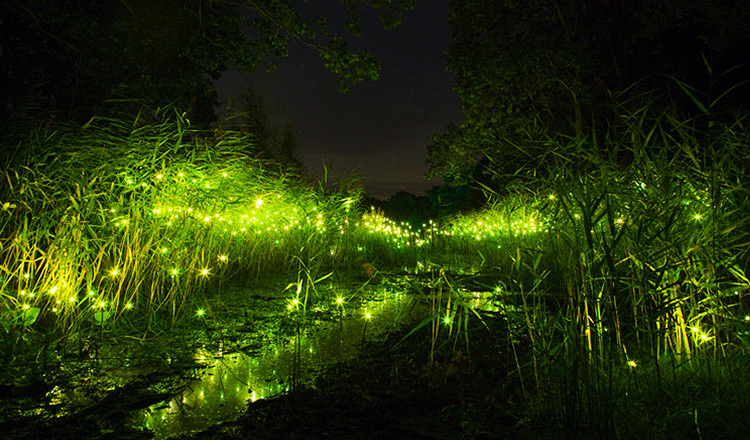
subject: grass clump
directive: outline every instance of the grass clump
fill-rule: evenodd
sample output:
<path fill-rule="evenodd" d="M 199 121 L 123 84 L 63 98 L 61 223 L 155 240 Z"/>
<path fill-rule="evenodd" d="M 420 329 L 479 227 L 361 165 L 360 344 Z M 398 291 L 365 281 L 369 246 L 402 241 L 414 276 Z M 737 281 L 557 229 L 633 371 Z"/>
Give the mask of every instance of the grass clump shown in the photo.
<path fill-rule="evenodd" d="M 569 438 L 585 435 L 610 438 L 663 435 L 677 424 L 689 423 L 685 435 L 708 425 L 718 428 L 704 413 L 726 393 L 737 403 L 744 386 L 741 372 L 747 360 L 747 305 L 750 209 L 745 169 L 750 145 L 742 117 L 730 123 L 713 122 L 707 129 L 695 120 L 681 120 L 647 106 L 629 113 L 623 106 L 621 123 L 607 131 L 581 138 L 546 140 L 547 174 L 523 187 L 522 192 L 534 198 L 534 211 L 544 224 L 532 240 L 505 248 L 506 261 L 499 282 L 506 290 L 518 292 L 523 308 L 510 314 L 516 325 L 508 325 L 514 352 L 523 353 L 511 374 L 519 379 L 531 414 L 550 415 Z M 675 401 L 655 431 L 636 432 L 655 423 L 647 411 L 656 404 L 647 400 L 662 392 Z M 692 398 L 692 380 L 706 384 Z"/>
<path fill-rule="evenodd" d="M 74 331 L 84 323 L 102 324 L 136 308 L 151 315 L 164 314 L 174 321 L 192 297 L 225 277 L 239 275 L 254 277 L 309 262 L 322 254 L 332 258 L 348 226 L 357 219 L 350 207 L 358 201 L 358 192 L 350 187 L 328 192 L 312 190 L 300 177 L 285 172 L 274 162 L 256 158 L 251 135 L 231 132 L 216 133 L 193 129 L 181 116 L 162 109 L 145 122 L 142 114 L 133 121 L 95 119 L 83 126 L 68 125 L 40 130 L 18 145 L 15 154 L 2 171 L 0 239 L 0 300 L 9 329 L 28 310 L 37 310 L 40 319 L 66 332 Z"/>

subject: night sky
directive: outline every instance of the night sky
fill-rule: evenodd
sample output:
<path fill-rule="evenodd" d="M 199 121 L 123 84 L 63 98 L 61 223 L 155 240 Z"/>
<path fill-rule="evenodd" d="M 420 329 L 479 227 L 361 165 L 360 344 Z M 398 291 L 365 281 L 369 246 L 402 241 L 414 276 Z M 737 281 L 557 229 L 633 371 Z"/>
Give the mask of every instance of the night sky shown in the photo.
<path fill-rule="evenodd" d="M 318 54 L 300 45 L 291 45 L 289 57 L 277 62 L 279 68 L 269 73 L 262 70 L 250 78 L 232 69 L 222 76 L 215 87 L 220 99 L 225 102 L 232 96 L 240 96 L 247 91 L 248 80 L 270 106 L 275 121 L 281 128 L 291 123 L 299 143 L 299 153 L 307 167 L 309 177 L 318 178 L 322 175 L 324 162 L 329 168 L 329 175 L 340 176 L 354 171 L 368 195 L 383 199 L 401 190 L 422 195 L 425 190 L 441 183 L 440 179 L 424 180 L 426 146 L 431 135 L 441 132 L 448 123 L 461 121 L 460 101 L 453 89 L 453 77 L 445 69 L 445 52 L 450 44 L 446 7 L 448 0 L 419 1 L 416 9 L 405 14 L 401 27 L 386 31 L 374 16 L 363 15 L 363 34 L 361 38 L 349 40 L 352 48 L 370 50 L 382 65 L 380 80 L 355 84 L 347 94 L 340 93 L 338 78 L 324 69 Z M 329 24 L 342 23 L 345 12 L 337 1 L 328 9 L 320 9 L 321 2 L 315 2 L 317 11 L 312 14 L 333 16 Z"/>

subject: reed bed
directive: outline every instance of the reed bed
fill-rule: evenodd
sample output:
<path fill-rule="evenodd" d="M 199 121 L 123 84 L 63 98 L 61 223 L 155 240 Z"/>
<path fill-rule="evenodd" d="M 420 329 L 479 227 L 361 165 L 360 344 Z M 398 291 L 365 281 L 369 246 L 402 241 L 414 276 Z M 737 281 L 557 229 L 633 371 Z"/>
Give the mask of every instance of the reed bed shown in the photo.
<path fill-rule="evenodd" d="M 351 207 L 359 198 L 357 191 L 344 188 L 324 191 L 303 184 L 301 178 L 282 172 L 275 163 L 257 158 L 250 135 L 229 132 L 217 133 L 193 129 L 181 116 L 167 110 L 150 116 L 149 122 L 94 119 L 83 127 L 65 126 L 37 131 L 19 146 L 13 158 L 3 169 L 0 281 L 3 322 L 7 328 L 39 319 L 68 333 L 84 322 L 100 323 L 136 309 L 152 314 L 163 313 L 175 320 L 191 297 L 219 279 L 237 275 L 256 277 L 309 261 L 326 249 L 331 260 L 349 224 L 358 221 Z"/>
<path fill-rule="evenodd" d="M 747 174 L 750 144 L 742 116 L 726 122 L 676 118 L 671 113 L 623 105 L 619 123 L 582 137 L 538 140 L 541 151 L 547 151 L 542 172 L 519 182 L 513 195 L 497 196 L 484 210 L 429 222 L 420 229 L 391 221 L 373 209 L 359 210 L 360 191 L 355 185 L 313 186 L 256 156 L 251 136 L 241 133 L 200 131 L 169 110 L 128 121 L 96 119 L 83 126 L 46 127 L 21 142 L 13 158 L 3 166 L 0 194 L 0 319 L 8 335 L 36 327 L 53 328 L 70 335 L 84 326 L 103 326 L 131 312 L 177 320 L 197 295 L 210 293 L 223 278 L 266 276 L 286 267 L 298 273 L 287 289 L 304 313 L 318 283 L 339 269 L 400 274 L 427 271 L 428 282 L 411 286 L 429 303 L 429 315 L 410 334 L 427 327 L 431 333 L 430 366 L 441 334 L 469 349 L 469 319 L 482 319 L 472 308 L 474 290 L 463 287 L 475 275 L 503 301 L 507 323 L 506 350 L 500 353 L 508 377 L 519 385 L 517 418 L 533 420 L 550 417 L 566 437 L 701 436 L 700 432 L 722 432 L 708 420 L 723 409 L 746 407 L 750 341 L 749 279 L 750 211 Z"/>
<path fill-rule="evenodd" d="M 480 242 L 493 238 L 483 228 L 490 224 L 504 224 L 508 232 L 493 253 L 488 246 L 481 257 L 486 269 L 494 267 L 500 291 L 514 293 L 508 300 L 523 306 L 517 311 L 509 312 L 509 375 L 518 379 L 528 413 L 553 421 L 567 438 L 634 438 L 701 438 L 701 429 L 722 436 L 743 425 L 736 416 L 731 428 L 719 426 L 746 404 L 750 319 L 747 270 L 750 259 L 750 210 L 747 169 L 750 146 L 744 118 L 706 123 L 705 118 L 682 120 L 648 105 L 631 112 L 623 105 L 621 122 L 605 131 L 580 138 L 559 138 L 540 141 L 547 154 L 545 172 L 517 187 L 517 196 L 497 198 L 494 210 L 456 219 L 460 231 Z M 481 220 L 511 216 L 519 206 L 528 207 L 526 227 L 534 232 L 519 242 L 510 220 Z"/>

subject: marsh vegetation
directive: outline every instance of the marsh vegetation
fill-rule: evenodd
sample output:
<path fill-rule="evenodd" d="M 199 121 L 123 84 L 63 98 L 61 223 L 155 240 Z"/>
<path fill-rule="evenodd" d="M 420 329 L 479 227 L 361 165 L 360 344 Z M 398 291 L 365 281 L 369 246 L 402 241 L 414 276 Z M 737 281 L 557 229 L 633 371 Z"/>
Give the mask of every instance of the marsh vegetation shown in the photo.
<path fill-rule="evenodd" d="M 750 315 L 748 300 L 748 142 L 743 119 L 703 127 L 645 107 L 629 112 L 623 107 L 621 123 L 604 133 L 539 142 L 546 170 L 534 179 L 521 179 L 505 194 L 492 193 L 486 208 L 414 225 L 396 222 L 364 204 L 356 184 L 310 183 L 253 154 L 253 140 L 240 132 L 197 130 L 170 109 L 129 120 L 95 119 L 84 125 L 46 125 L 18 142 L 19 148 L 2 170 L 0 229 L 0 293 L 4 373 L 3 426 L 20 438 L 29 435 L 24 425 L 45 420 L 46 426 L 106 407 L 108 396 L 133 387 L 149 388 L 149 374 L 173 377 L 209 368 L 196 354 L 218 359 L 238 352 L 262 357 L 281 349 L 290 353 L 274 393 L 316 401 L 334 390 L 376 393 L 380 403 L 390 387 L 414 404 L 419 389 L 430 402 L 438 388 L 462 394 L 440 409 L 455 418 L 451 433 L 469 438 L 507 433 L 535 439 L 562 433 L 568 438 L 732 438 L 747 428 Z M 358 322 L 356 344 L 365 351 L 345 359 L 329 353 L 310 378 L 301 373 L 311 366 L 309 341 L 326 322 L 332 335 L 345 316 Z M 386 293 L 399 299 L 385 324 L 368 324 L 377 310 L 370 301 Z M 64 398 L 102 371 L 111 377 L 86 399 Z M 173 387 L 129 405 L 131 412 L 173 400 Z M 264 409 L 250 402 L 244 418 Z M 427 426 L 441 417 L 435 412 L 423 416 Z M 150 435 L 131 426 L 128 436 Z M 370 401 L 369 411 L 382 408 Z"/>

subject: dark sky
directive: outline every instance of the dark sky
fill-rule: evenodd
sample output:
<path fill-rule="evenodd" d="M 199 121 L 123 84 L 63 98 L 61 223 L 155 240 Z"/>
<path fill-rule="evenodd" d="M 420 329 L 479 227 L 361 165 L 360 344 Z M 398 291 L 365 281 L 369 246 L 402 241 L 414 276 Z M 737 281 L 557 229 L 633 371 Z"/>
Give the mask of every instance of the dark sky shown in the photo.
<path fill-rule="evenodd" d="M 313 178 L 322 175 L 323 163 L 329 166 L 329 174 L 341 176 L 354 170 L 368 194 L 383 199 L 401 190 L 419 194 L 442 182 L 438 180 L 426 181 L 423 177 L 427 169 L 424 162 L 427 144 L 431 135 L 441 132 L 448 122 L 461 122 L 460 102 L 453 88 L 453 78 L 445 69 L 445 51 L 450 43 L 446 6 L 447 0 L 419 1 L 416 10 L 406 13 L 400 28 L 386 31 L 373 16 L 363 16 L 363 37 L 351 41 L 352 47 L 368 49 L 382 64 L 381 78 L 374 82 L 369 81 L 353 86 L 348 94 L 339 93 L 338 79 L 324 68 L 316 53 L 298 45 L 290 47 L 290 56 L 278 62 L 279 68 L 269 73 L 259 71 L 250 79 L 234 71 L 225 73 L 215 87 L 224 102 L 231 96 L 241 96 L 247 89 L 248 79 L 270 105 L 275 119 L 282 127 L 290 123 L 298 137 L 300 154 Z M 345 11 L 328 9 L 318 14 L 335 15 L 329 20 L 333 29 L 335 22 L 342 22 Z M 322 3 L 316 0 L 316 8 Z"/>

